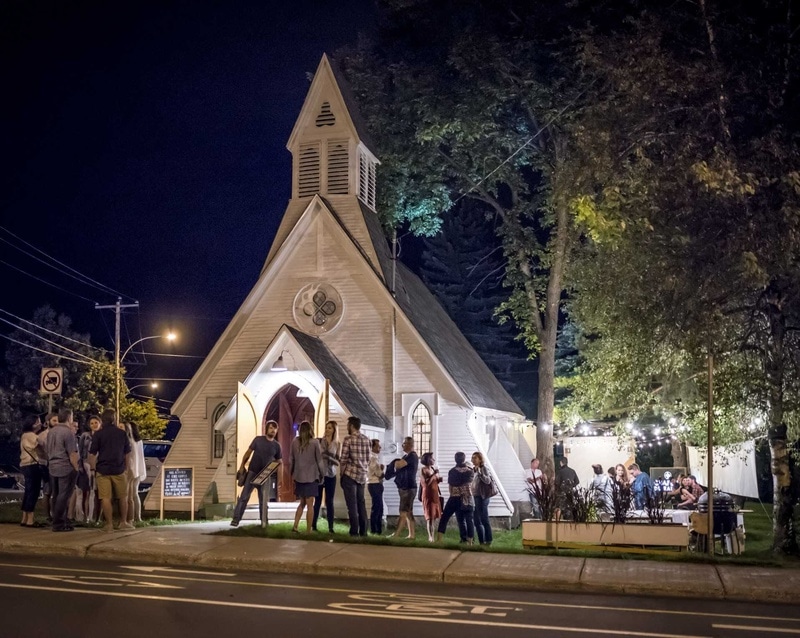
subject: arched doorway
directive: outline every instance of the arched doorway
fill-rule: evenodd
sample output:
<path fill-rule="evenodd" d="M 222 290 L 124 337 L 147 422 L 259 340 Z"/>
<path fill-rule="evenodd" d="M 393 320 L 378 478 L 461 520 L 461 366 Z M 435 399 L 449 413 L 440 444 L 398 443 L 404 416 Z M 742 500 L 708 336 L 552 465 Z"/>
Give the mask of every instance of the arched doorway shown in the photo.
<path fill-rule="evenodd" d="M 262 422 L 262 428 L 268 420 L 275 420 L 279 425 L 277 438 L 280 445 L 284 461 L 278 486 L 278 501 L 285 502 L 291 502 L 295 500 L 293 483 L 289 470 L 288 459 L 291 443 L 296 436 L 300 423 L 306 420 L 313 423 L 315 410 L 309 398 L 297 396 L 299 390 L 295 385 L 287 384 L 274 394 L 265 410 Z"/>

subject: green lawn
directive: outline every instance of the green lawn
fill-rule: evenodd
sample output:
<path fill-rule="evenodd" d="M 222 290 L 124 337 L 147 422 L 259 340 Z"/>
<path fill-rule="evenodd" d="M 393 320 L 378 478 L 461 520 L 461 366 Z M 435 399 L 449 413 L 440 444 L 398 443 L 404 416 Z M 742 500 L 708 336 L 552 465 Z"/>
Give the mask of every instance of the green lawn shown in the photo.
<path fill-rule="evenodd" d="M 630 560 L 661 560 L 693 562 L 710 562 L 751 565 L 800 567 L 800 558 L 775 555 L 771 550 L 772 530 L 771 505 L 763 505 L 758 502 L 748 502 L 745 508 L 754 512 L 744 514 L 746 534 L 745 552 L 738 556 L 716 556 L 712 559 L 706 554 L 681 552 L 673 555 L 657 554 L 630 554 L 584 550 L 556 550 L 544 548 L 523 548 L 521 528 L 510 530 L 493 530 L 494 539 L 491 547 L 460 545 L 457 529 L 452 522 L 442 542 L 432 544 L 428 542 L 426 529 L 422 526 L 417 525 L 415 541 L 387 537 L 394 529 L 386 529 L 383 536 L 369 536 L 365 538 L 353 538 L 349 536 L 349 524 L 336 522 L 334 535 L 324 532 L 304 534 L 305 522 L 300 523 L 301 534 L 293 534 L 290 522 L 273 523 L 266 530 L 255 524 L 245 525 L 220 532 L 227 535 L 276 538 L 296 538 L 324 542 L 328 541 L 414 547 L 432 547 L 476 551 L 593 557 L 600 557 Z M 21 517 L 18 503 L 0 503 L 0 523 L 18 523 Z M 162 521 L 157 518 L 148 518 L 140 526 L 168 525 L 188 522 L 184 520 L 171 519 Z M 40 500 L 37 506 L 37 521 L 44 523 L 45 517 Z"/>

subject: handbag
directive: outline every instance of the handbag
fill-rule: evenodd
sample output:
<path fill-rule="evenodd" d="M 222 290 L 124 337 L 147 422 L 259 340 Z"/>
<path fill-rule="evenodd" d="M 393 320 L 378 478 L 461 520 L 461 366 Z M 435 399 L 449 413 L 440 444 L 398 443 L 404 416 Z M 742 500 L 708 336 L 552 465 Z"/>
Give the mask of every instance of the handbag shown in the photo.
<path fill-rule="evenodd" d="M 418 488 L 417 495 L 417 500 L 422 501 L 423 489 L 423 487 L 421 483 Z"/>
<path fill-rule="evenodd" d="M 247 474 L 247 470 L 243 468 L 239 468 L 236 474 L 236 479 L 238 487 L 242 487 L 245 485 Z"/>

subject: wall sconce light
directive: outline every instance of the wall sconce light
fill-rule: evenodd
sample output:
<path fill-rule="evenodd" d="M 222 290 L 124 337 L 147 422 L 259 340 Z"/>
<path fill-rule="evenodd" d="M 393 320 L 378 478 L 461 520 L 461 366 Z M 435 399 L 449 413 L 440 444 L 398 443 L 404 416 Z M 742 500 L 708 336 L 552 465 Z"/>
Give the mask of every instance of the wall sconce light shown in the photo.
<path fill-rule="evenodd" d="M 293 369 L 296 369 L 296 364 L 293 355 L 287 350 L 285 349 L 281 351 L 279 356 L 273 363 L 270 369 L 273 372 L 281 372 L 289 370 L 289 369 L 285 362 L 283 355 L 286 354 L 292 358 Z"/>

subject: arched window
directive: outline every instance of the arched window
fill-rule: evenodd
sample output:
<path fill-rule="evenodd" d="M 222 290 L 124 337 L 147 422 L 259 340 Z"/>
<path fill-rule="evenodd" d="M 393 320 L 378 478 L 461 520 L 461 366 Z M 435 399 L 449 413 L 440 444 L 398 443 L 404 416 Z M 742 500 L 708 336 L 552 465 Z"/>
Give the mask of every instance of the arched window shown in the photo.
<path fill-rule="evenodd" d="M 432 429 L 431 412 L 425 404 L 420 401 L 415 407 L 412 413 L 412 434 L 415 444 L 415 448 L 419 456 L 432 451 Z"/>
<path fill-rule="evenodd" d="M 220 403 L 214 410 L 212 414 L 212 425 L 213 441 L 212 458 L 215 460 L 223 458 L 225 454 L 225 438 L 223 433 L 215 430 L 214 426 L 224 412 L 227 407 L 225 403 Z"/>

